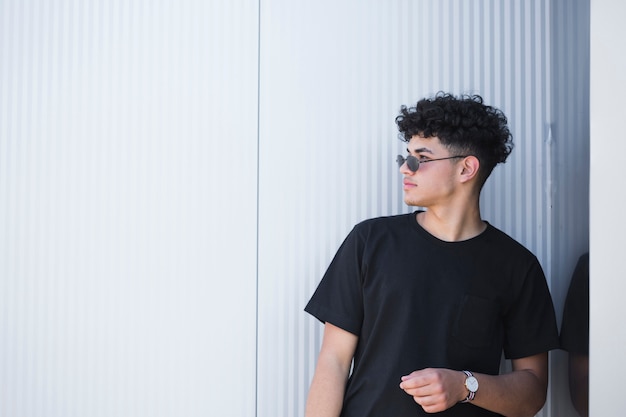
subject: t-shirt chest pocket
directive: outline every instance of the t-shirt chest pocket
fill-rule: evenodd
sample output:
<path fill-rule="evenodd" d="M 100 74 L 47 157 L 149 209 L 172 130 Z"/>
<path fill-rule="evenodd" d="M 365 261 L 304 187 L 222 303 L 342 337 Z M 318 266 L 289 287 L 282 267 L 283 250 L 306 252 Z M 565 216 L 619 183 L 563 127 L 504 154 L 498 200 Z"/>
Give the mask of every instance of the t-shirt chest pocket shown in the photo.
<path fill-rule="evenodd" d="M 484 348 L 492 345 L 499 325 L 500 318 L 498 304 L 494 301 L 471 295 L 465 295 L 459 308 L 453 328 L 453 336 L 468 347 L 475 348 Z"/>

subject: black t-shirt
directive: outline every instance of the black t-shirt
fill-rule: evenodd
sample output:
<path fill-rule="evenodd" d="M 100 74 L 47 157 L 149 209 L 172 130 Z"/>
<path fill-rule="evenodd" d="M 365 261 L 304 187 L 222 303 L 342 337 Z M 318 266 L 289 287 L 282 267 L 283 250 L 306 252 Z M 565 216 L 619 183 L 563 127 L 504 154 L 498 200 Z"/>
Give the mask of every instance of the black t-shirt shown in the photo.
<path fill-rule="evenodd" d="M 401 376 L 426 367 L 438 367 L 498 375 L 502 352 L 508 358 L 520 358 L 558 348 L 558 334 L 552 302 L 542 269 L 534 255 L 507 235 L 490 225 L 483 233 L 469 240 L 458 242 L 443 242 L 424 230 L 416 221 L 416 213 L 371 219 L 356 225 L 342 244 L 305 310 L 323 322 L 328 322 L 359 336 L 352 370 L 346 389 L 341 417 L 397 417 L 427 415 L 399 386 Z M 459 404 L 437 415 L 446 416 L 491 416 L 496 415 L 471 404 Z"/>

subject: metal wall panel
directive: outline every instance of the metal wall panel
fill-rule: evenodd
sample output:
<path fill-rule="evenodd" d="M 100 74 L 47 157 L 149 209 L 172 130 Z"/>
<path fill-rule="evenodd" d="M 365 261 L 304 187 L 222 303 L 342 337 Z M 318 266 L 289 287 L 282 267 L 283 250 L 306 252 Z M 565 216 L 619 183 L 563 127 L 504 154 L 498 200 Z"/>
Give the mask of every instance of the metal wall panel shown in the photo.
<path fill-rule="evenodd" d="M 256 281 L 256 216 L 258 3 L 254 1 L 17 1 L 0 1 L 0 415 L 8 417 L 133 416 L 254 416 L 255 398 L 232 389 L 255 369 Z"/>
<path fill-rule="evenodd" d="M 553 49 L 569 43 L 558 34 L 568 32 L 585 17 L 584 7 L 568 12 L 575 20 L 560 20 L 555 17 L 567 3 L 544 0 L 520 1 L 489 0 L 474 2 L 459 0 L 425 1 L 321 1 L 306 4 L 277 0 L 261 3 L 259 222 L 259 337 L 258 416 L 301 415 L 321 339 L 322 326 L 302 311 L 341 241 L 356 222 L 369 217 L 406 212 L 400 194 L 400 176 L 392 160 L 404 145 L 396 139 L 394 120 L 401 104 L 411 104 L 421 97 L 442 90 L 457 93 L 478 93 L 508 115 L 516 147 L 508 162 L 495 170 L 484 190 L 481 203 L 484 218 L 521 242 L 537 255 L 544 268 L 550 285 L 560 298 L 573 267 L 571 249 L 561 244 L 572 238 L 583 241 L 586 234 L 587 213 L 571 209 L 571 204 L 584 204 L 585 192 L 572 196 L 575 187 L 571 168 L 584 159 L 585 135 L 574 135 L 575 146 L 564 154 L 560 143 L 569 123 L 584 129 L 585 94 L 570 95 L 567 90 L 575 78 L 584 85 L 584 68 L 563 79 L 563 65 L 571 70 L 569 63 L 585 63 L 584 50 L 568 49 L 565 64 Z M 568 401 L 564 391 L 551 392 L 542 416 L 552 415 L 553 403 Z M 563 232 L 562 222 L 582 224 L 580 230 Z M 564 101 L 576 111 L 555 114 Z M 553 367 L 553 373 L 564 374 L 563 363 Z"/>
<path fill-rule="evenodd" d="M 584 47 L 588 1 L 545 0 L 513 1 L 422 0 L 268 1 L 40 1 L 0 2 L 0 368 L 0 416 L 187 415 L 255 415 L 276 416 L 301 415 L 320 343 L 321 325 L 301 311 L 341 241 L 356 222 L 369 217 L 405 212 L 394 156 L 402 150 L 393 121 L 400 107 L 439 90 L 479 94 L 509 115 L 516 147 L 508 162 L 494 171 L 481 200 L 484 217 L 535 251 L 545 268 L 559 313 L 574 260 L 588 236 L 586 204 L 586 155 L 588 59 Z M 542 416 L 566 413 L 562 356 L 556 355 L 551 395 Z"/>
<path fill-rule="evenodd" d="M 551 288 L 557 314 L 560 321 L 570 280 L 579 256 L 589 250 L 589 187 L 590 165 L 589 161 L 590 137 L 589 99 L 590 49 L 590 0 L 553 0 L 552 5 L 552 63 L 553 97 L 551 101 L 551 125 L 550 148 L 552 159 L 551 179 L 546 188 L 551 196 L 553 241 L 550 254 Z M 562 399 L 551 402 L 552 416 L 577 415 L 569 399 L 569 388 L 566 369 L 568 357 L 564 351 L 555 351 L 551 357 L 552 372 L 551 385 L 554 399 Z"/>

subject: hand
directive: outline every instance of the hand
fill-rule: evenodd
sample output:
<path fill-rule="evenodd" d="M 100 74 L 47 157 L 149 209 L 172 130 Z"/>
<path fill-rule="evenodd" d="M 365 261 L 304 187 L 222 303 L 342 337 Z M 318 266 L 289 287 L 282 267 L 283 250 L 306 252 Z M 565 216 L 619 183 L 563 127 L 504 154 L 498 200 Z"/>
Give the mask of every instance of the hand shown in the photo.
<path fill-rule="evenodd" d="M 426 412 L 430 413 L 441 412 L 453 406 L 467 397 L 467 390 L 464 384 L 466 377 L 463 372 L 446 369 L 438 369 L 428 368 L 421 370 L 412 372 L 411 374 L 401 377 L 401 382 L 400 387 L 418 403 Z"/>

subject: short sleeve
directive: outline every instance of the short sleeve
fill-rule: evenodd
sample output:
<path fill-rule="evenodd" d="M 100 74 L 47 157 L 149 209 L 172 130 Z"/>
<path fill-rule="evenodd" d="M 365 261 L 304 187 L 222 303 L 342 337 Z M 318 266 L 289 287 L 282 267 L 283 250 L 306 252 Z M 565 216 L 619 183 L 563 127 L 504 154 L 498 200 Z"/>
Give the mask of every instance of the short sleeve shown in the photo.
<path fill-rule="evenodd" d="M 517 359 L 545 352 L 559 347 L 558 333 L 554 308 L 552 300 L 543 271 L 538 261 L 534 257 L 529 266 L 522 284 L 516 296 L 511 308 L 505 315 L 504 321 L 505 331 L 504 351 L 506 357 L 510 359 Z"/>
<path fill-rule="evenodd" d="M 356 227 L 350 233 L 341 245 L 318 286 L 305 308 L 305 311 L 323 322 L 328 322 L 358 336 L 360 332 L 363 319 L 363 297 L 362 286 L 364 241 Z"/>

